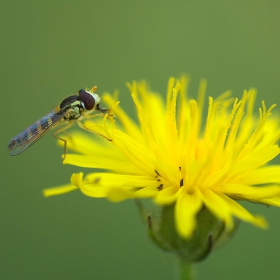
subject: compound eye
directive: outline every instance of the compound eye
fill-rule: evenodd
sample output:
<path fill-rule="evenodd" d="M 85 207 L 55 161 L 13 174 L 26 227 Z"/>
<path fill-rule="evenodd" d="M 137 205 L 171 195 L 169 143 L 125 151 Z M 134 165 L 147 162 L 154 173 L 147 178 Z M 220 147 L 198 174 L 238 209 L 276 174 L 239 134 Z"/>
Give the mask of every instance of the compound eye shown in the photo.
<path fill-rule="evenodd" d="M 88 110 L 92 110 L 94 108 L 95 104 L 95 98 L 90 93 L 83 89 L 82 88 L 79 92 L 79 95 L 80 99 L 84 104 L 85 109 Z"/>

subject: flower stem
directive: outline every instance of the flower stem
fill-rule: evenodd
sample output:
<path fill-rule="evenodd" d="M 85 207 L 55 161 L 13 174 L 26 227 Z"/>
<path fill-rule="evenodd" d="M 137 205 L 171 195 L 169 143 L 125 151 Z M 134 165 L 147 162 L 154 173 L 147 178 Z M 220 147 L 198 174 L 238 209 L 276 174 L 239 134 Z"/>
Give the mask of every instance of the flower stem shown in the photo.
<path fill-rule="evenodd" d="M 193 264 L 190 263 L 185 261 L 185 260 L 181 258 L 177 258 L 178 265 L 176 266 L 178 267 L 177 272 L 177 279 L 182 280 L 194 280 L 196 277 L 194 268 Z"/>

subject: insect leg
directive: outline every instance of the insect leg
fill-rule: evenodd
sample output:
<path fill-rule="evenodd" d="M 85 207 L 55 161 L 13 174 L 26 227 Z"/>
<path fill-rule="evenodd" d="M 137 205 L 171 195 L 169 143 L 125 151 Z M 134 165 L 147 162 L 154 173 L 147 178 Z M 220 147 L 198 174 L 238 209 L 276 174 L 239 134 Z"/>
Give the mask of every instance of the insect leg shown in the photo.
<path fill-rule="evenodd" d="M 66 140 L 62 138 L 57 136 L 57 134 L 58 134 L 63 131 L 67 130 L 69 128 L 73 125 L 73 122 L 72 121 L 68 121 L 68 124 L 65 126 L 59 129 L 52 134 L 55 138 L 64 142 L 64 155 L 62 161 L 63 162 L 66 157 L 67 151 L 67 140 Z"/>
<path fill-rule="evenodd" d="M 99 107 L 99 103 L 94 111 L 98 111 L 99 113 L 92 114 L 93 111 L 83 112 L 82 111 L 82 115 L 83 117 L 88 119 L 93 118 L 99 116 L 105 116 L 103 115 L 108 114 L 109 117 L 113 117 L 114 115 L 112 110 L 110 109 L 103 109 Z"/>
<path fill-rule="evenodd" d="M 93 118 L 98 116 L 102 116 L 102 114 L 101 113 L 93 114 L 83 112 L 82 116 L 84 117 L 82 118 L 88 119 Z"/>
<path fill-rule="evenodd" d="M 78 120 L 76 121 L 80 128 L 81 127 L 83 129 L 92 133 L 93 131 L 87 128 L 83 123 Z M 107 140 L 110 141 L 111 141 L 113 140 L 107 137 L 103 134 L 95 133 L 96 134 L 97 134 L 101 136 Z"/>

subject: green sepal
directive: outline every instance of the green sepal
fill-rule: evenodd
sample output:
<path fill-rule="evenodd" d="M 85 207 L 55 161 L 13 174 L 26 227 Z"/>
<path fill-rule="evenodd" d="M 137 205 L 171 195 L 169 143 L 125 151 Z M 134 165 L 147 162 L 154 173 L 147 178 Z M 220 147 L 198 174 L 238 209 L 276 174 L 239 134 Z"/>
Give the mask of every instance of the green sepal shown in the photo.
<path fill-rule="evenodd" d="M 152 241 L 162 249 L 174 253 L 185 262 L 191 263 L 198 262 L 206 258 L 213 249 L 219 246 L 219 247 L 230 239 L 235 231 L 236 227 L 230 232 L 226 231 L 224 223 L 218 219 L 204 206 L 197 214 L 197 226 L 191 238 L 187 239 L 180 236 L 176 230 L 174 218 L 174 204 L 166 206 L 158 206 L 159 210 L 153 210 L 150 212 L 146 212 L 147 207 L 142 204 L 138 200 L 138 206 L 140 206 L 142 216 L 146 219 L 148 227 L 148 233 Z"/>

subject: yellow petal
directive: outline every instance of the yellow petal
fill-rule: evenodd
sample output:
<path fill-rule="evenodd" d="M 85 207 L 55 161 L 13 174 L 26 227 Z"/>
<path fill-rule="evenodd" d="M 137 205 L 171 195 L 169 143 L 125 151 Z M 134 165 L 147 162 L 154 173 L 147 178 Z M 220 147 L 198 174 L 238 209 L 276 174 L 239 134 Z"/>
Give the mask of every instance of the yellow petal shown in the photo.
<path fill-rule="evenodd" d="M 178 191 L 178 187 L 176 186 L 171 186 L 169 187 L 162 189 L 164 190 L 159 191 L 157 196 L 154 199 L 154 201 L 158 204 L 162 205 L 169 204 L 173 203 L 176 199 L 178 195 L 177 193 Z"/>
<path fill-rule="evenodd" d="M 86 177 L 86 183 L 88 183 L 92 182 L 102 184 L 103 186 L 110 187 L 115 187 L 119 186 L 128 187 L 133 187 L 137 190 L 148 186 L 155 185 L 156 179 L 153 177 L 148 176 L 132 175 L 124 175 L 120 174 L 95 172 L 96 173 L 88 174 Z"/>
<path fill-rule="evenodd" d="M 152 196 L 148 194 L 151 193 L 152 189 L 155 191 L 158 184 L 154 177 L 145 176 L 127 175 L 116 174 L 108 173 L 102 173 L 98 172 L 87 175 L 82 186 L 80 184 L 81 191 L 85 194 L 92 197 L 106 197 L 114 202 L 121 201 L 125 199 L 144 196 L 145 197 Z"/>
<path fill-rule="evenodd" d="M 148 152 L 144 145 L 140 143 L 136 140 L 130 137 L 122 132 L 118 130 L 114 130 L 114 139 L 113 144 L 121 150 L 122 152 L 127 158 L 130 163 L 134 165 L 139 169 L 145 174 L 151 174 L 151 176 L 154 172 L 154 167 L 153 163 L 154 161 L 150 154 Z"/>
<path fill-rule="evenodd" d="M 135 192 L 135 197 L 140 198 L 148 198 L 155 197 L 158 193 L 159 191 L 157 182 L 155 182 L 150 186 L 148 186 L 139 190 Z"/>
<path fill-rule="evenodd" d="M 187 191 L 183 191 L 178 197 L 176 203 L 175 210 L 175 214 L 176 226 L 179 233 L 182 237 L 189 238 L 191 237 L 196 227 L 196 216 L 198 212 L 201 208 L 202 206 L 202 202 L 196 192 L 192 194 L 188 194 Z"/>
<path fill-rule="evenodd" d="M 135 197 L 134 192 L 130 191 L 126 189 L 120 188 L 110 188 L 110 189 L 107 193 L 107 198 L 111 201 L 116 202 L 120 202 L 126 199 L 133 198 Z"/>
<path fill-rule="evenodd" d="M 134 174 L 140 173 L 141 171 L 134 166 L 130 164 L 126 161 L 122 160 L 122 157 L 113 158 L 109 158 L 105 156 L 103 157 L 97 158 L 93 156 L 89 156 L 72 154 L 67 154 L 67 155 L 63 163 L 65 164 L 69 164 L 82 167 L 89 168 L 109 170 L 119 173 Z"/>
<path fill-rule="evenodd" d="M 247 172 L 254 169 L 264 165 L 265 164 L 276 157 L 279 153 L 279 147 L 276 145 L 271 146 L 265 147 L 251 154 L 238 161 L 236 161 L 236 165 L 234 166 L 233 173 L 237 175 L 244 172 Z"/>
<path fill-rule="evenodd" d="M 280 175 L 279 177 L 280 171 L 280 166 L 267 166 L 256 169 L 244 174 L 242 174 L 235 179 L 238 180 L 244 184 L 252 185 L 270 183 L 280 183 Z"/>
<path fill-rule="evenodd" d="M 116 106 L 114 109 L 114 115 L 115 115 L 117 119 L 122 125 L 124 129 L 129 135 L 135 139 L 141 139 L 142 137 L 141 130 L 140 130 L 138 125 L 132 120 L 120 106 Z M 115 102 L 115 100 L 109 94 L 105 94 L 102 96 L 102 100 L 104 100 L 110 106 L 112 106 Z"/>
<path fill-rule="evenodd" d="M 241 220 L 243 220 L 251 223 L 255 225 L 263 228 L 267 228 L 268 227 L 267 223 L 263 217 L 259 216 L 254 216 L 250 213 L 243 207 L 238 203 L 227 196 L 222 194 L 219 195 L 225 200 L 228 205 L 230 209 L 231 213 Z"/>
<path fill-rule="evenodd" d="M 278 207 L 280 207 L 280 197 L 273 197 L 275 198 L 270 198 L 259 200 L 257 201 L 260 203 L 267 204 L 265 205 L 270 205 Z"/>
<path fill-rule="evenodd" d="M 205 204 L 206 206 L 216 217 L 225 222 L 227 228 L 230 230 L 232 229 L 234 224 L 233 223 L 232 216 L 230 211 L 229 206 L 226 202 L 221 196 L 210 190 L 206 189 L 204 189 L 202 195 L 201 193 L 201 198 Z"/>
<path fill-rule="evenodd" d="M 63 136 L 63 137 L 67 142 L 67 150 L 71 150 L 80 153 L 88 155 L 102 156 L 104 153 L 108 153 L 108 150 L 111 145 L 108 141 L 103 139 L 96 135 L 91 133 L 91 134 L 72 132 L 71 131 L 71 135 Z M 121 154 L 117 150 L 111 149 L 110 152 L 111 156 L 114 156 L 114 152 L 115 153 Z M 65 144 L 61 141 L 57 141 L 60 146 L 62 146 Z"/>
<path fill-rule="evenodd" d="M 51 188 L 45 189 L 43 190 L 43 194 L 46 198 L 47 197 L 58 195 L 64 194 L 78 189 L 77 187 L 71 184 L 67 184 L 65 185 L 59 186 Z"/>
<path fill-rule="evenodd" d="M 102 198 L 107 197 L 108 193 L 108 189 L 101 186 L 97 184 L 88 184 L 84 183 L 80 188 L 81 192 L 86 195 L 90 197 L 98 198 Z"/>
<path fill-rule="evenodd" d="M 258 200 L 260 200 L 273 197 L 280 197 L 280 187 L 278 186 L 258 187 L 253 187 L 245 185 L 233 184 L 227 184 L 223 187 L 216 188 L 216 189 L 236 199 L 240 199 L 251 200 L 255 202 Z"/>

